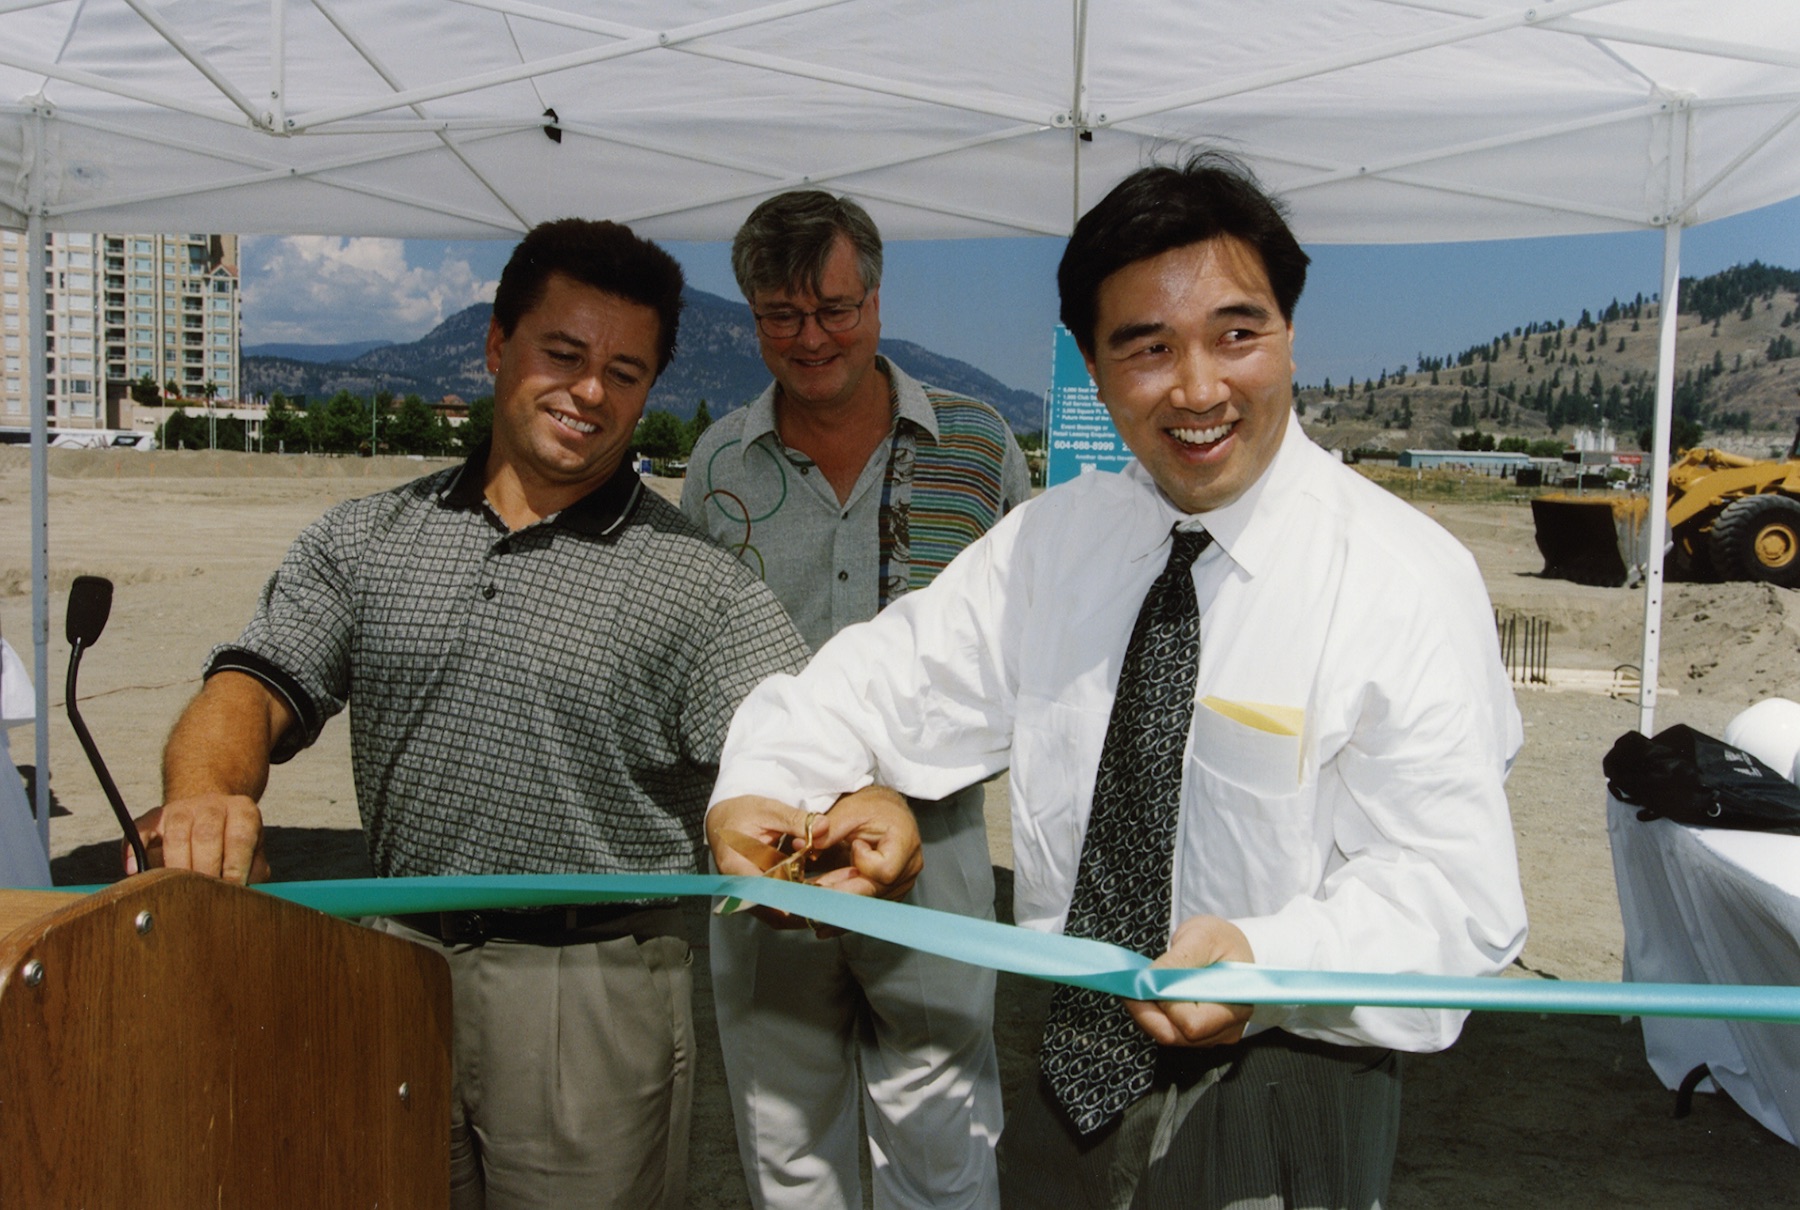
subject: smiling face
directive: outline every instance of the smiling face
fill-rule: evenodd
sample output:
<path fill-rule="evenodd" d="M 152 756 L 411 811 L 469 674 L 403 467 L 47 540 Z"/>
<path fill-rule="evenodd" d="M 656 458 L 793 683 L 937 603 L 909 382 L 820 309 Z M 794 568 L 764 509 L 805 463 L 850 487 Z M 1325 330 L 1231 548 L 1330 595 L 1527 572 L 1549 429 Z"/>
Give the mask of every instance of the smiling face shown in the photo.
<path fill-rule="evenodd" d="M 784 402 L 809 410 L 834 410 L 865 398 L 864 393 L 878 391 L 885 404 L 886 384 L 873 370 L 880 338 L 879 289 L 868 289 L 863 282 L 853 246 L 847 238 L 839 234 L 826 261 L 817 294 L 806 288 L 757 292 L 750 305 L 757 315 L 776 310 L 814 311 L 823 306 L 861 304 L 858 325 L 848 330 L 827 334 L 814 318 L 807 318 L 797 336 L 771 339 L 758 328 L 759 347 L 763 360 L 780 387 Z"/>
<path fill-rule="evenodd" d="M 609 479 L 626 455 L 655 377 L 661 323 L 653 309 L 558 274 L 550 275 L 538 304 L 522 316 L 509 337 L 491 322 L 486 345 L 487 367 L 495 375 L 493 444 L 488 473 L 503 467 L 530 493 L 546 494 L 547 513 L 572 503 Z"/>
<path fill-rule="evenodd" d="M 1234 502 L 1271 464 L 1285 432 L 1292 403 L 1292 324 L 1284 320 L 1257 252 L 1233 237 L 1218 237 L 1131 263 L 1104 279 L 1098 291 L 1094 354 L 1086 361 L 1100 396 L 1123 440 L 1173 504 L 1186 513 L 1206 512 Z"/>

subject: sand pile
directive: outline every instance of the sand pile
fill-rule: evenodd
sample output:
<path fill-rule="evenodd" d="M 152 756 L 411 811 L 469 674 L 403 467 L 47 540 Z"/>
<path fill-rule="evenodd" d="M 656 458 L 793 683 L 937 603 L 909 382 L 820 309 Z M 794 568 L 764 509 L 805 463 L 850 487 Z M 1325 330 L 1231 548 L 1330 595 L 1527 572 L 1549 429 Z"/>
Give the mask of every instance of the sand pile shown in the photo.
<path fill-rule="evenodd" d="M 373 457 L 262 454 L 238 451 L 164 451 L 53 449 L 48 452 L 47 472 L 52 479 L 158 479 L 187 478 L 213 480 L 228 478 L 284 479 L 289 478 L 367 480 L 375 491 L 378 486 L 406 480 L 456 460 L 392 455 Z M 22 446 L 0 446 L 0 476 L 24 472 L 29 464 L 29 450 Z"/>
<path fill-rule="evenodd" d="M 1665 604 L 1665 680 L 1694 693 L 1729 697 L 1733 702 L 1750 702 L 1766 696 L 1800 697 L 1800 681 L 1795 672 L 1800 663 L 1800 605 L 1795 592 L 1764 584 L 1733 583 L 1708 585 L 1691 584 L 1674 585 Z"/>

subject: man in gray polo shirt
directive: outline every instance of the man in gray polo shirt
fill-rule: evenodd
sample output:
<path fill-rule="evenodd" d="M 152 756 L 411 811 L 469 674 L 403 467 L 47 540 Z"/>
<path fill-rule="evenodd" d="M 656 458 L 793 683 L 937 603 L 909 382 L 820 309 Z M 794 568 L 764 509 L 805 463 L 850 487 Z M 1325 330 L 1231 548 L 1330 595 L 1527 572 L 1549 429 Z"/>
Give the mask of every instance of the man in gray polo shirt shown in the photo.
<path fill-rule="evenodd" d="M 868 215 L 850 199 L 805 190 L 779 195 L 757 206 L 733 240 L 733 271 L 756 317 L 760 351 L 775 380 L 759 398 L 711 426 L 692 453 L 681 506 L 770 585 L 811 648 L 931 580 L 955 555 L 1030 493 L 1028 468 L 1004 420 L 987 404 L 920 384 L 879 354 L 881 239 Z M 743 1166 L 759 1209 L 860 1207 L 857 1111 L 867 1124 L 877 1208 L 993 1207 L 998 1199 L 993 1150 L 1002 1122 L 992 1034 L 993 974 L 857 935 L 820 939 L 803 930 L 778 931 L 746 915 L 715 920 L 712 942 L 715 995 Z M 925 865 L 908 902 L 991 920 L 994 894 L 979 784 L 939 802 L 915 803 Z"/>
<path fill-rule="evenodd" d="M 497 291 L 485 355 L 496 382 L 493 439 L 461 466 L 332 510 L 297 538 L 240 638 L 212 653 L 204 687 L 176 725 L 165 752 L 164 803 L 141 827 L 163 863 L 243 881 L 265 873 L 258 802 L 271 766 L 311 744 L 330 715 L 349 705 L 358 800 L 375 869 L 383 876 L 586 872 L 689 873 L 696 871 L 703 811 L 733 708 L 765 674 L 797 668 L 807 652 L 775 599 L 741 566 L 642 484 L 624 461 L 651 385 L 673 355 L 683 275 L 669 255 L 618 224 L 563 220 L 535 228 L 512 254 Z M 388 931 L 441 949 L 452 967 L 454 1002 L 453 1205 L 679 1207 L 684 1199 L 693 1053 L 689 952 L 667 903 L 417 916 L 386 922 Z"/>

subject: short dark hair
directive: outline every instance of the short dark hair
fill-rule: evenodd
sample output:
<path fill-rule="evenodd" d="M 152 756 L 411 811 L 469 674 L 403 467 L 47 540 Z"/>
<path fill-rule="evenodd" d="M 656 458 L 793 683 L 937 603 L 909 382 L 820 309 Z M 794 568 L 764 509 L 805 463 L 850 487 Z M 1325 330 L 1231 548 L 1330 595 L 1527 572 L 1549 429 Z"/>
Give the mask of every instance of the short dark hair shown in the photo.
<path fill-rule="evenodd" d="M 1203 150 L 1181 166 L 1159 165 L 1143 168 L 1128 176 L 1078 221 L 1058 267 L 1060 318 L 1087 357 L 1095 355 L 1098 293 L 1105 279 L 1128 265 L 1176 248 L 1225 236 L 1236 238 L 1258 252 L 1283 318 L 1289 322 L 1304 286 L 1309 259 L 1287 225 L 1282 205 L 1266 192 L 1247 167 L 1225 153 Z"/>
<path fill-rule="evenodd" d="M 637 236 L 626 226 L 615 222 L 565 218 L 538 224 L 517 245 L 503 271 L 494 298 L 493 313 L 503 335 L 510 338 L 521 318 L 541 303 L 549 277 L 559 272 L 581 283 L 653 309 L 659 318 L 658 375 L 665 369 L 675 354 L 684 280 L 683 270 L 670 254 L 653 242 Z"/>
<path fill-rule="evenodd" d="M 746 300 L 753 300 L 757 293 L 787 290 L 819 293 L 825 265 L 839 235 L 848 239 L 855 254 L 862 283 L 867 291 L 880 287 L 883 259 L 881 235 L 867 212 L 854 200 L 814 189 L 777 194 L 758 205 L 737 231 L 732 244 L 732 268 Z"/>

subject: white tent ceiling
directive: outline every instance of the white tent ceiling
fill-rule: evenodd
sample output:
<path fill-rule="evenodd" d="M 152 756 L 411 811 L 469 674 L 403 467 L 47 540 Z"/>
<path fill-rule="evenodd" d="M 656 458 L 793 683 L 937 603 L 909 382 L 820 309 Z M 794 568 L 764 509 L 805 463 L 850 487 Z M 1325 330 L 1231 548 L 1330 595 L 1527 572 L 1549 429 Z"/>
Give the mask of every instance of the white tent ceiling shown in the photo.
<path fill-rule="evenodd" d="M 552 0 L 0 0 L 0 224 L 20 227 L 33 207 L 48 228 L 504 237 L 564 213 L 619 218 L 659 237 L 726 238 L 755 201 L 779 189 L 813 182 L 864 198 L 892 238 L 1066 233 L 1074 215 L 1145 158 L 1203 139 L 1237 147 L 1294 206 L 1302 238 L 1319 242 L 1432 241 L 1611 230 L 1710 219 L 1800 194 L 1800 5 L 1781 0 L 1268 0 L 1252 5 L 1211 0 L 781 0 Z M 1675 181 L 1666 170 L 1672 123 L 1692 130 Z M 561 142 L 546 136 L 544 110 L 555 110 Z"/>
<path fill-rule="evenodd" d="M 563 214 L 615 218 L 657 237 L 725 239 L 760 197 L 805 184 L 851 193 L 866 202 L 889 238 L 1065 234 L 1076 216 L 1132 168 L 1200 142 L 1235 149 L 1292 205 L 1297 231 L 1308 242 L 1418 242 L 1664 228 L 1664 299 L 1674 297 L 1681 227 L 1800 195 L 1800 3 L 1788 0 L 1388 0 L 606 0 L 0 0 L 0 225 L 24 229 L 506 237 Z M 40 712 L 47 707 L 47 542 L 42 360 L 35 357 L 34 622 Z M 1654 711 L 1662 568 L 1650 561 L 1641 727 Z M 1655 481 L 1665 474 L 1674 317 L 1665 307 Z M 1661 493 L 1653 496 L 1652 533 L 1664 525 Z"/>

